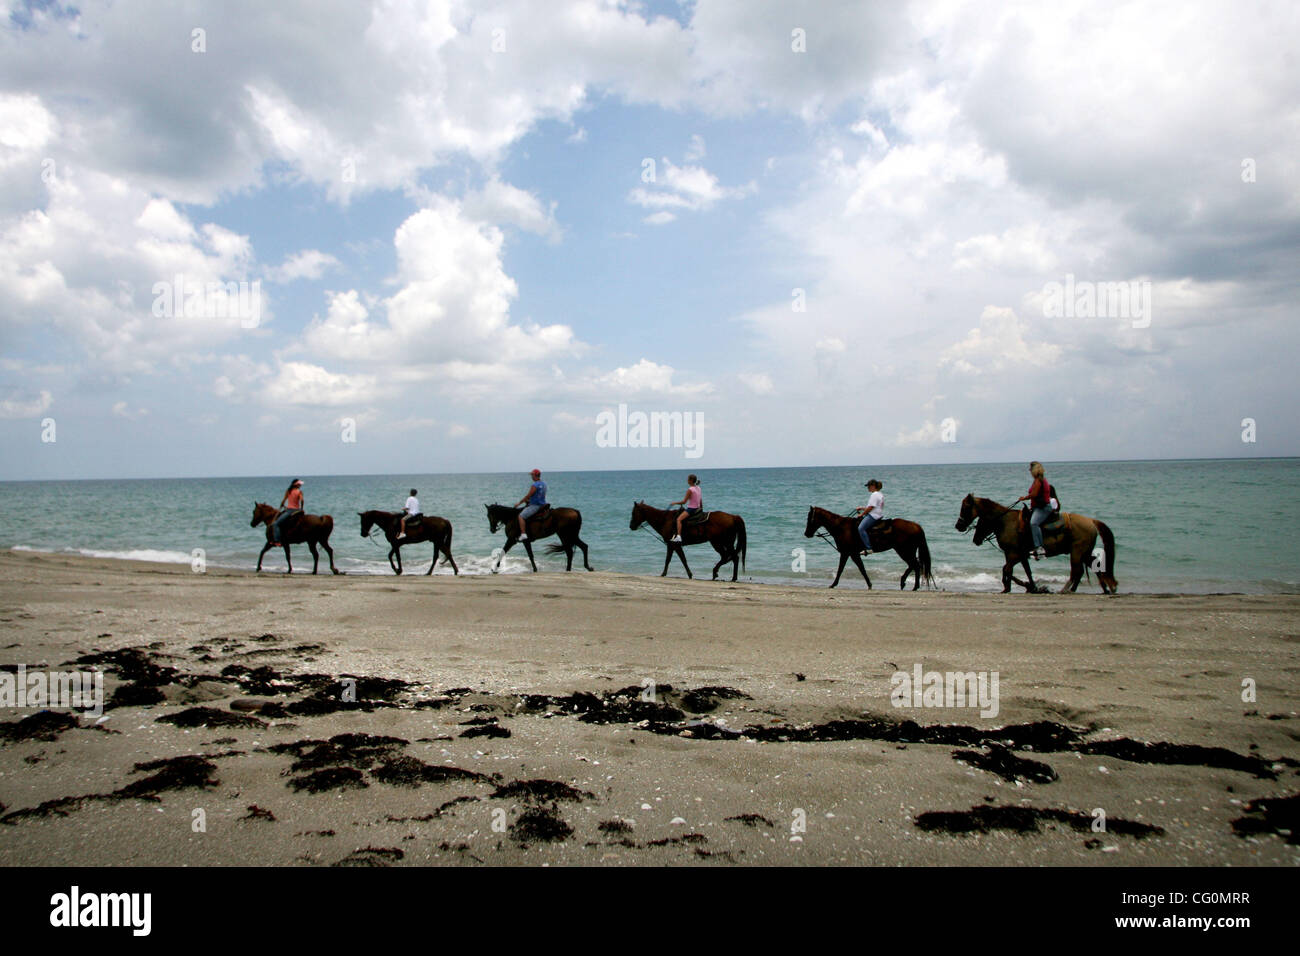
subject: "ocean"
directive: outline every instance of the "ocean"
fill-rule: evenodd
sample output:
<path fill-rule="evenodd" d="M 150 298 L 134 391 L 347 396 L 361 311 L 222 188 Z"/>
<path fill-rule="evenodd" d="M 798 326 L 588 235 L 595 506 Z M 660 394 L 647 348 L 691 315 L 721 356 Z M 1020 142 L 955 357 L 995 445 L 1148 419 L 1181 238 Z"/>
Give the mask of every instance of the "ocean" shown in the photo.
<path fill-rule="evenodd" d="M 1117 542 L 1116 570 L 1121 593 L 1300 593 L 1300 540 L 1290 533 L 1300 486 L 1300 459 L 1050 462 L 1046 470 L 1066 510 L 1100 518 L 1112 528 Z M 844 514 L 866 501 L 865 481 L 872 476 L 884 481 L 886 516 L 910 518 L 925 527 L 938 587 L 958 591 L 1000 591 L 1001 555 L 991 543 L 977 548 L 954 528 L 961 500 L 969 491 L 1010 505 L 1030 484 L 1026 463 L 700 470 L 705 508 L 740 513 L 748 526 L 748 555 L 743 580 L 784 585 L 827 586 L 838 560 L 829 542 L 802 537 L 808 508 L 815 504 Z M 292 477 L 0 482 L 0 547 L 187 564 L 197 548 L 208 564 L 252 569 L 265 533 L 249 527 L 254 501 L 278 503 Z M 444 516 L 454 524 L 453 553 L 463 574 L 489 573 L 503 535 L 489 535 L 485 503 L 513 504 L 523 495 L 530 479 L 523 474 L 303 476 L 308 512 L 333 514 L 336 563 L 346 573 L 390 574 L 383 538 L 361 539 L 357 512 L 372 509 L 399 511 L 409 488 L 418 488 L 424 513 Z M 645 531 L 629 531 L 630 507 L 640 498 L 660 508 L 684 496 L 686 470 L 547 472 L 551 504 L 579 508 L 594 569 L 658 575 L 665 547 Z M 866 560 L 875 587 L 895 590 L 905 566 L 892 551 Z M 1066 558 L 1052 558 L 1035 564 L 1035 578 L 1058 588 L 1069 575 Z M 417 543 L 404 550 L 405 572 L 424 574 L 432 546 Z M 696 577 L 707 577 L 717 555 L 705 545 L 686 550 Z M 527 572 L 527 558 L 518 546 L 503 561 L 502 573 Z M 535 545 L 540 570 L 563 573 L 564 555 L 551 556 Z M 295 573 L 310 569 L 310 552 L 294 547 Z M 866 587 L 850 563 L 840 587 Z M 283 555 L 272 550 L 263 568 L 283 571 Z M 1099 590 L 1085 579 L 1079 592 Z M 804 570 L 795 570 L 802 549 Z M 434 575 L 452 573 L 440 564 Z M 670 574 L 683 574 L 676 560 Z"/>

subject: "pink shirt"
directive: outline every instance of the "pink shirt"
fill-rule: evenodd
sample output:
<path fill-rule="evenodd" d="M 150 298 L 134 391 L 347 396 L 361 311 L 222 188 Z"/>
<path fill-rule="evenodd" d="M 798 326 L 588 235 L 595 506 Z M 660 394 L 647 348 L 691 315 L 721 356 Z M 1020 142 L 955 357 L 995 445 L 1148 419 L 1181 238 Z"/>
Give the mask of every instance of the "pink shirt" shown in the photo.
<path fill-rule="evenodd" d="M 702 504 L 702 493 L 700 487 L 696 486 L 689 486 L 685 506 L 688 508 L 700 508 Z"/>
<path fill-rule="evenodd" d="M 289 491 L 285 499 L 285 507 L 288 509 L 300 509 L 302 506 L 302 493 L 300 489 L 294 488 Z"/>

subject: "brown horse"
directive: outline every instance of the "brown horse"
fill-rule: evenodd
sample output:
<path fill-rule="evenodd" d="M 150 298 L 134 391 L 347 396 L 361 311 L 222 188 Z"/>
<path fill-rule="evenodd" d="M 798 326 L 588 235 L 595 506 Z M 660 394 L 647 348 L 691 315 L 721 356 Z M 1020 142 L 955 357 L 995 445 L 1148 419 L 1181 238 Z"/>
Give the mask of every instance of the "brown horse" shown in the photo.
<path fill-rule="evenodd" d="M 695 522 L 688 520 L 682 526 L 682 542 L 672 542 L 671 538 L 676 534 L 676 521 L 679 511 L 657 509 L 643 502 L 636 502 L 633 507 L 629 529 L 635 530 L 644 523 L 660 536 L 668 547 L 662 576 L 666 576 L 673 554 L 677 554 L 689 578 L 693 578 L 684 553 L 684 546 L 708 542 L 721 557 L 713 568 L 712 579 L 716 581 L 720 567 L 728 561 L 733 563 L 733 582 L 737 580 L 738 568 L 744 565 L 747 547 L 745 522 L 740 516 L 718 511 L 709 512 L 706 520 Z"/>
<path fill-rule="evenodd" d="M 1006 559 L 1002 573 L 1003 593 L 1009 592 L 1013 581 L 1032 593 L 1044 590 L 1033 582 L 1028 556 L 1033 547 L 1027 508 L 1019 511 L 990 500 L 968 494 L 963 500 L 956 529 L 963 533 L 975 521 L 974 544 L 978 546 L 991 536 L 995 538 Z M 1115 558 L 1115 542 L 1113 534 L 1105 522 L 1082 515 L 1062 512 L 1058 519 L 1043 526 L 1044 548 L 1048 556 L 1069 554 L 1071 564 L 1071 577 L 1060 593 L 1074 592 L 1086 570 L 1098 537 L 1102 540 L 1104 559 L 1096 574 L 1104 594 L 1117 593 L 1117 582 L 1114 576 Z M 1013 571 L 1018 562 L 1025 570 L 1027 581 L 1014 578 Z"/>
<path fill-rule="evenodd" d="M 335 566 L 333 551 L 328 542 L 333 526 L 332 515 L 321 515 L 300 514 L 286 521 L 281 528 L 282 543 L 288 567 L 288 573 L 292 574 L 290 544 L 306 542 L 313 556 L 313 574 L 317 573 L 319 559 L 318 544 L 325 549 L 329 557 L 330 569 L 335 575 L 340 573 Z M 280 511 L 267 503 L 255 502 L 250 528 L 265 522 L 267 541 L 259 555 L 256 571 L 261 572 L 264 555 L 273 547 L 272 524 Z"/>
<path fill-rule="evenodd" d="M 928 586 L 935 587 L 931 571 L 931 559 L 924 531 L 919 524 L 905 519 L 887 519 L 869 530 L 873 552 L 893 550 L 903 559 L 907 566 L 900 580 L 900 589 L 904 588 L 909 573 L 914 576 L 914 590 L 918 589 L 923 576 Z M 869 589 L 872 585 L 860 555 L 863 550 L 862 542 L 857 530 L 859 519 L 840 515 L 819 507 L 810 507 L 804 536 L 810 538 L 821 529 L 825 529 L 839 553 L 839 565 L 830 589 L 837 586 L 847 561 L 851 558 L 863 575 Z"/>
<path fill-rule="evenodd" d="M 588 560 L 588 546 L 579 536 L 582 523 L 581 512 L 573 508 L 548 508 L 527 520 L 528 539 L 522 542 L 534 572 L 538 571 L 532 548 L 532 541 L 554 535 L 559 537 L 560 543 L 548 545 L 548 554 L 566 553 L 566 571 L 571 571 L 575 547 L 581 548 L 585 570 L 594 571 Z M 485 506 L 488 516 L 490 532 L 495 534 L 499 527 L 504 527 L 506 539 L 502 557 L 519 541 L 518 516 L 522 508 L 495 504 Z M 494 566 L 493 573 L 499 570 Z"/>
<path fill-rule="evenodd" d="M 373 527 L 379 527 L 384 533 L 390 545 L 388 557 L 391 566 L 397 575 L 401 575 L 403 571 L 400 549 L 405 545 L 423 542 L 431 542 L 433 546 L 433 561 L 425 575 L 430 575 L 436 565 L 440 552 L 452 566 L 454 573 L 458 575 L 458 568 L 451 553 L 452 527 L 450 522 L 443 518 L 431 515 L 421 515 L 417 521 L 408 518 L 406 538 L 398 539 L 403 514 L 376 510 L 358 513 L 361 520 L 360 535 L 368 538 Z"/>

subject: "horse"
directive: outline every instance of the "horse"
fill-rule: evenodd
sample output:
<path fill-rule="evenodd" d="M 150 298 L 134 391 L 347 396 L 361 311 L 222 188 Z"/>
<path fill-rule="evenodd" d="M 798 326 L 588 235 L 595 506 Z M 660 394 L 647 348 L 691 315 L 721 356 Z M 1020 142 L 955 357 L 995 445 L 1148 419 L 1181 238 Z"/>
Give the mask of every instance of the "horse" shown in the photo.
<path fill-rule="evenodd" d="M 563 553 L 567 556 L 566 571 L 571 571 L 575 546 L 581 548 L 584 567 L 589 571 L 594 571 L 588 560 L 588 546 L 580 537 L 582 518 L 579 509 L 566 508 L 549 508 L 527 520 L 528 539 L 523 542 L 534 573 L 538 571 L 532 548 L 532 541 L 558 534 L 560 543 L 548 545 L 548 554 Z M 485 506 L 488 516 L 490 533 L 495 534 L 499 527 L 505 527 L 506 540 L 502 557 L 518 542 L 518 515 L 522 509 L 495 503 Z"/>
<path fill-rule="evenodd" d="M 372 527 L 377 526 L 383 531 L 390 545 L 388 556 L 389 563 L 397 575 L 401 575 L 403 571 L 400 549 L 404 545 L 430 541 L 433 546 L 433 561 L 425 575 L 430 575 L 436 565 L 440 552 L 452 566 L 454 573 L 458 575 L 458 568 L 451 553 L 452 524 L 444 518 L 430 515 L 420 515 L 418 522 L 408 518 L 406 538 L 398 540 L 403 514 L 377 510 L 358 512 L 361 521 L 360 536 L 369 538 Z"/>
<path fill-rule="evenodd" d="M 709 512 L 704 521 L 687 521 L 682 526 L 682 542 L 670 541 L 676 533 L 676 521 L 679 511 L 657 509 L 641 501 L 634 503 L 629 528 L 635 530 L 645 523 L 664 540 L 667 550 L 664 568 L 661 577 L 666 576 L 674 553 L 678 555 L 689 578 L 694 578 L 684 555 L 684 546 L 708 542 L 721 557 L 713 568 L 712 579 L 717 581 L 719 568 L 729 560 L 733 565 L 733 582 L 737 580 L 738 568 L 744 565 L 747 547 L 745 522 L 740 516 L 718 511 Z"/>
<path fill-rule="evenodd" d="M 334 563 L 334 553 L 328 542 L 333 526 L 332 515 L 314 515 L 302 513 L 281 525 L 281 540 L 286 558 L 288 573 L 292 573 L 290 544 L 306 542 L 313 556 L 313 574 L 317 573 L 319 559 L 318 544 L 325 549 L 328 554 L 331 572 L 340 574 Z M 255 502 L 250 528 L 265 522 L 267 542 L 260 553 L 256 570 L 261 572 L 264 555 L 273 547 L 272 525 L 280 511 L 267 503 Z"/>
<path fill-rule="evenodd" d="M 1027 556 L 1032 548 L 1032 537 L 1027 518 L 1027 509 L 1023 511 L 968 494 L 963 500 L 956 528 L 963 533 L 975 521 L 974 544 L 979 545 L 990 536 L 995 537 L 1006 558 L 1002 573 L 1003 593 L 1009 593 L 1013 581 L 1031 593 L 1046 591 L 1033 582 Z M 1074 592 L 1087 567 L 1097 539 L 1101 538 L 1104 553 L 1103 566 L 1096 574 L 1104 595 L 1117 593 L 1117 582 L 1114 576 L 1115 558 L 1115 541 L 1111 529 L 1102 521 L 1078 514 L 1061 512 L 1061 527 L 1052 522 L 1042 528 L 1046 555 L 1070 554 L 1071 577 L 1060 593 Z M 1013 570 L 1017 563 L 1021 564 L 1027 576 L 1027 582 L 1014 577 Z"/>
<path fill-rule="evenodd" d="M 918 523 L 896 517 L 876 525 L 869 531 L 873 552 L 893 550 L 903 559 L 907 566 L 900 580 L 900 590 L 904 589 L 909 573 L 914 576 L 914 591 L 918 589 L 923 576 L 929 587 L 936 586 L 931 571 L 931 559 L 924 531 Z M 847 561 L 851 558 L 863 575 L 870 590 L 872 585 L 860 555 L 863 549 L 861 538 L 857 531 L 858 519 L 839 515 L 829 510 L 814 506 L 809 509 L 804 536 L 810 538 L 821 529 L 825 529 L 839 553 L 839 565 L 830 589 L 837 586 Z"/>

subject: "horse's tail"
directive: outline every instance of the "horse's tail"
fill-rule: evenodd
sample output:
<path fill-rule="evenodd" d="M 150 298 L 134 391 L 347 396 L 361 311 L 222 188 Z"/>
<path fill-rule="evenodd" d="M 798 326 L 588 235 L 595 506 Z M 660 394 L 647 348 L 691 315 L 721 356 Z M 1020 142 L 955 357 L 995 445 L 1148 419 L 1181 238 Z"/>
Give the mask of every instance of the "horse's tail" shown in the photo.
<path fill-rule="evenodd" d="M 918 556 L 927 587 L 937 587 L 932 575 L 931 561 L 931 557 L 924 530 L 920 528 L 920 540 L 918 550 Z"/>
<path fill-rule="evenodd" d="M 1098 520 L 1096 524 L 1103 543 L 1105 561 L 1103 570 L 1099 576 L 1109 579 L 1112 590 L 1117 590 L 1117 583 L 1114 576 L 1116 547 L 1113 533 L 1105 523 Z"/>
<path fill-rule="evenodd" d="M 742 571 L 745 571 L 745 561 L 747 546 L 747 540 L 745 523 L 742 517 L 737 516 L 738 529 L 737 530 L 737 545 L 741 560 Z"/>
<path fill-rule="evenodd" d="M 566 553 L 566 545 L 561 542 L 559 543 L 553 543 L 547 546 L 546 550 L 548 554 Z"/>

